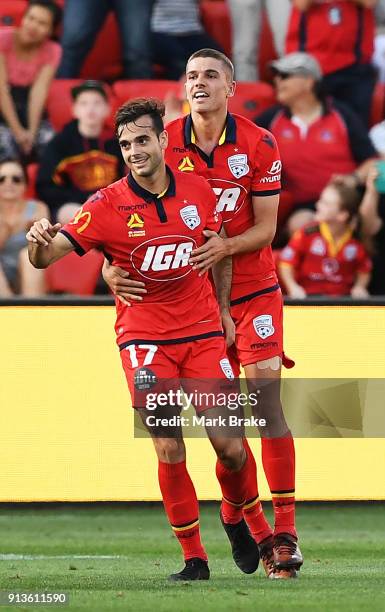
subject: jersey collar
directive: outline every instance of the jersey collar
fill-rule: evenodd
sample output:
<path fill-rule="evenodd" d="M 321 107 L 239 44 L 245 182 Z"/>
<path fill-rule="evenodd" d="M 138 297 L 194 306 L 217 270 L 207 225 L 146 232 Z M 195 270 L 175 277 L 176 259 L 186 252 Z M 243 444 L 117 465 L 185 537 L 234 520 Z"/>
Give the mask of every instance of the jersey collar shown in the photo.
<path fill-rule="evenodd" d="M 346 231 L 336 242 L 334 240 L 329 227 L 326 222 L 321 222 L 319 226 L 320 228 L 320 232 L 327 244 L 328 249 L 328 253 L 330 257 L 336 257 L 346 243 L 351 239 L 352 235 L 352 231 L 349 227 Z"/>
<path fill-rule="evenodd" d="M 166 165 L 166 171 L 168 176 L 170 180 L 168 188 L 160 194 L 155 194 L 149 191 L 142 187 L 137 183 L 133 177 L 130 171 L 127 177 L 127 181 L 130 188 L 135 194 L 142 198 L 147 202 L 154 201 L 169 197 L 174 197 L 176 192 L 175 182 L 175 178 L 173 173 L 170 168 Z"/>
<path fill-rule="evenodd" d="M 227 113 L 226 121 L 224 129 L 222 133 L 218 142 L 218 145 L 221 145 L 225 143 L 236 143 L 236 123 L 234 117 L 229 113 Z M 184 133 L 184 144 L 186 147 L 195 144 L 195 136 L 193 126 L 192 118 L 190 114 L 185 118 Z"/>

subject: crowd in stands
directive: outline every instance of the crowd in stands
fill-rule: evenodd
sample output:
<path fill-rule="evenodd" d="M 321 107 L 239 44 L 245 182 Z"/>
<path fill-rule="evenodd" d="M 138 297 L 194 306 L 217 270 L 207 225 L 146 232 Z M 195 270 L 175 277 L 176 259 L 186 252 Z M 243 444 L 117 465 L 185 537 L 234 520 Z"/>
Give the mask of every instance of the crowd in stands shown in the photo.
<path fill-rule="evenodd" d="M 184 96 L 183 76 L 186 61 L 193 52 L 205 46 L 221 50 L 232 57 L 239 86 L 230 104 L 230 112 L 241 113 L 272 132 L 277 140 L 283 162 L 283 184 L 277 234 L 274 243 L 282 287 L 291 298 L 303 298 L 310 295 L 347 296 L 357 299 L 385 293 L 385 0 L 140 0 L 0 0 L 0 298 L 14 295 L 37 296 L 52 291 L 77 291 L 76 284 L 58 282 L 54 272 L 35 270 L 28 262 L 25 234 L 33 222 L 43 216 L 66 224 L 91 194 L 124 175 L 126 170 L 113 131 L 113 113 L 125 99 L 146 94 L 165 98 L 168 120 L 189 112 Z M 81 266 L 93 268 L 84 282 L 90 292 L 104 285 L 97 282 L 103 258 L 98 254 L 84 262 L 75 256 L 68 259 L 73 275 L 81 277 Z M 62 281 L 68 274 L 63 263 L 57 273 Z"/>

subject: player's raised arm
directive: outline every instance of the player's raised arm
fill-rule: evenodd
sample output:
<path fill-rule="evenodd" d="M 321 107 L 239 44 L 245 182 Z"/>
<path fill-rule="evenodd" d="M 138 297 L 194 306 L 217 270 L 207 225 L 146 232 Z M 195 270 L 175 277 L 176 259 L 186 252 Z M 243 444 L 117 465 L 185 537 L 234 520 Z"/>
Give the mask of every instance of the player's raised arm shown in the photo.
<path fill-rule="evenodd" d="M 45 268 L 75 249 L 74 245 L 62 234 L 58 233 L 61 227 L 60 222 L 53 225 L 46 219 L 44 218 L 33 224 L 26 236 L 28 243 L 28 253 L 31 264 L 36 268 Z"/>

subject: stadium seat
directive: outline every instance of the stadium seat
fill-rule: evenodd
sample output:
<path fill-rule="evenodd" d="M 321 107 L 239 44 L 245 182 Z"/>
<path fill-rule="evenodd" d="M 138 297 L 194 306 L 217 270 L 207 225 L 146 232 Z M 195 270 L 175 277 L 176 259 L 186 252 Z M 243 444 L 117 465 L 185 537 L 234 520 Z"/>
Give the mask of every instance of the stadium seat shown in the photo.
<path fill-rule="evenodd" d="M 273 87 L 267 83 L 261 82 L 254 83 L 252 82 L 239 82 L 236 87 L 235 96 L 229 99 L 229 111 L 240 114 L 251 120 L 252 120 L 260 113 L 275 103 L 275 93 Z"/>
<path fill-rule="evenodd" d="M 375 88 L 372 100 L 371 112 L 370 123 L 370 127 L 384 120 L 385 118 L 385 83 L 378 82 Z"/>
<path fill-rule="evenodd" d="M 131 98 L 138 97 L 156 97 L 162 99 L 170 92 L 174 93 L 178 96 L 180 96 L 181 90 L 181 85 L 179 81 L 157 80 L 121 80 L 114 83 L 112 87 L 114 95 L 114 101 L 117 106 L 119 106 Z"/>
<path fill-rule="evenodd" d="M 49 92 L 47 102 L 47 107 L 49 118 L 55 130 L 56 131 L 60 131 L 66 123 L 68 123 L 72 118 L 72 106 L 71 89 L 76 85 L 82 82 L 84 79 L 57 79 L 52 82 Z M 113 107 L 112 95 L 111 90 L 107 84 L 106 89 L 109 93 L 111 105 Z"/>
<path fill-rule="evenodd" d="M 18 26 L 24 13 L 28 3 L 27 0 L 0 0 L 0 26 Z"/>
<path fill-rule="evenodd" d="M 231 56 L 231 22 L 229 10 L 227 3 L 221 0 L 204 0 L 200 3 L 201 17 L 204 27 L 207 32 L 222 48 L 227 55 Z"/>
<path fill-rule="evenodd" d="M 73 252 L 50 266 L 46 271 L 47 292 L 51 293 L 67 293 L 75 295 L 91 295 L 94 293 L 100 274 L 104 258 L 100 251 L 92 250 L 81 258 L 77 254 Z"/>
<path fill-rule="evenodd" d="M 122 73 L 122 55 L 120 39 L 120 34 L 114 13 L 110 13 L 97 37 L 92 49 L 89 53 L 82 68 L 80 76 L 87 79 L 97 79 L 109 81 L 117 79 Z"/>

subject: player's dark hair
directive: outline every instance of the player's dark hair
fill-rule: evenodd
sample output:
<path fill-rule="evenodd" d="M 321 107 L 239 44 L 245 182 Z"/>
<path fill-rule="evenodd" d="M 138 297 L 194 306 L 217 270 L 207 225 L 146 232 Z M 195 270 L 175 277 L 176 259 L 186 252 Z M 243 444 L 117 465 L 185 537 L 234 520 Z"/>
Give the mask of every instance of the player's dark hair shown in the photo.
<path fill-rule="evenodd" d="M 147 115 L 151 117 L 155 133 L 159 136 L 164 130 L 164 125 L 163 118 L 165 114 L 165 106 L 163 102 L 155 98 L 137 98 L 128 101 L 119 108 L 115 116 L 115 133 L 118 138 L 123 128 L 129 123 L 136 123 L 142 116 Z"/>
<path fill-rule="evenodd" d="M 29 180 L 26 168 L 22 161 L 16 157 L 4 157 L 0 159 L 0 170 L 4 164 L 12 163 L 18 165 L 22 171 L 22 172 L 24 179 L 25 184 L 28 185 Z"/>
<path fill-rule="evenodd" d="M 53 30 L 55 30 L 60 23 L 62 18 L 62 12 L 63 14 L 62 8 L 58 5 L 52 0 L 29 0 L 26 10 L 26 13 L 32 6 L 40 6 L 46 9 L 50 12 L 52 16 Z"/>
<path fill-rule="evenodd" d="M 196 58 L 202 57 L 203 58 L 212 58 L 220 61 L 228 71 L 230 75 L 230 80 L 233 81 L 234 79 L 234 67 L 230 59 L 226 55 L 219 51 L 214 49 L 209 48 L 205 48 L 197 51 L 192 54 L 187 61 L 188 66 L 189 62 Z"/>

